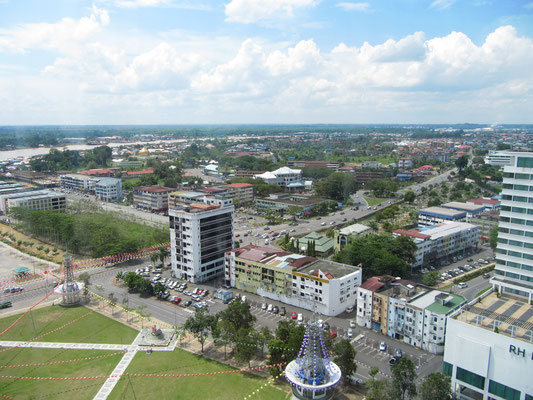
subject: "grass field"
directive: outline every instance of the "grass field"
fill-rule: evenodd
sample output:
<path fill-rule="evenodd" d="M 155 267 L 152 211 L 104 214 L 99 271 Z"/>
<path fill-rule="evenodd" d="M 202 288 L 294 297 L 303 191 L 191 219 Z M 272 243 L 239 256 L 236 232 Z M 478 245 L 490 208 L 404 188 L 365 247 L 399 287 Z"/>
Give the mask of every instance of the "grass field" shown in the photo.
<path fill-rule="evenodd" d="M 384 198 L 378 198 L 364 197 L 368 204 L 368 206 L 373 206 L 378 204 L 389 199 Z"/>
<path fill-rule="evenodd" d="M 95 312 L 91 313 L 72 324 L 58 331 L 37 340 L 39 341 L 54 342 L 113 343 L 119 343 L 130 344 L 137 335 L 137 331 L 102 315 Z M 34 310 L 29 313 L 23 318 L 10 330 L 2 336 L 0 340 L 29 340 L 55 329 L 92 311 L 86 307 L 65 308 L 58 306 L 51 306 Z M 20 314 L 0 319 L 0 332 L 7 328 L 10 324 L 18 318 Z"/>
<path fill-rule="evenodd" d="M 256 390 L 266 383 L 265 379 L 242 373 L 231 373 L 226 375 L 174 378 L 125 378 L 121 379 L 108 399 L 157 398 L 155 399 L 203 399 L 207 400 L 242 399 Z M 126 372 L 131 373 L 146 373 L 179 374 L 212 372 L 232 370 L 231 368 L 214 361 L 209 360 L 176 348 L 175 352 L 154 352 L 150 354 L 138 352 Z M 252 398 L 260 400 L 279 400 L 291 398 L 288 394 L 289 386 L 285 385 L 278 388 L 269 385 Z"/>
<path fill-rule="evenodd" d="M 65 400 L 75 398 L 79 400 L 92 399 L 105 381 L 104 379 L 76 381 L 56 381 L 0 379 L 0 394 L 9 396 L 15 399 L 44 399 Z M 0 375 L 34 377 L 69 377 L 92 376 L 106 376 L 110 374 L 122 356 L 118 355 L 105 358 L 64 364 L 0 369 Z M 57 349 L 15 349 L 0 353 L 0 365 L 36 364 L 46 362 L 72 360 L 81 358 L 99 356 L 114 353 L 109 351 L 70 350 Z"/>

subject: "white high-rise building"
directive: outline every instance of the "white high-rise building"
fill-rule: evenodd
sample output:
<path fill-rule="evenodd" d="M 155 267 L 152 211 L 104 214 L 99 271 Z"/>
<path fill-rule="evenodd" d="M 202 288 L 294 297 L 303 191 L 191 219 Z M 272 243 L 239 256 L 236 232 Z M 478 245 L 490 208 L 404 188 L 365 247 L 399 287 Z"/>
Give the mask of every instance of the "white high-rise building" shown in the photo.
<path fill-rule="evenodd" d="M 175 209 L 169 209 L 171 249 L 171 257 L 172 269 L 175 276 L 193 283 L 204 282 L 224 274 L 225 252 L 232 250 L 233 246 L 233 225 L 234 207 L 230 198 L 217 202 L 205 198 L 203 203 L 195 203 L 187 205 L 177 205 Z"/>
<path fill-rule="evenodd" d="M 491 281 L 493 285 L 500 293 L 512 295 L 527 299 L 530 305 L 533 301 L 533 152 L 505 152 L 509 159 L 509 164 L 503 167 L 504 172 L 499 227 L 495 274 Z"/>

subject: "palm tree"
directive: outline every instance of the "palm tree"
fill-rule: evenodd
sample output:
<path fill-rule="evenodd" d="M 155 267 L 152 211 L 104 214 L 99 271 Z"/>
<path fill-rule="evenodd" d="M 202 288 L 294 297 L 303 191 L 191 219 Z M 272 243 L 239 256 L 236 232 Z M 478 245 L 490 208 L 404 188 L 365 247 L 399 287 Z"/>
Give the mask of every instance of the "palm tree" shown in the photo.
<path fill-rule="evenodd" d="M 154 264 L 159 258 L 159 254 L 154 252 L 150 255 L 150 259 Z"/>
<path fill-rule="evenodd" d="M 167 247 L 161 247 L 160 250 L 159 255 L 159 259 L 163 264 L 164 266 L 165 259 L 169 256 L 169 252 Z"/>
<path fill-rule="evenodd" d="M 376 232 L 378 230 L 379 226 L 377 222 L 375 221 L 370 221 L 369 226 L 372 230 L 374 232 Z"/>

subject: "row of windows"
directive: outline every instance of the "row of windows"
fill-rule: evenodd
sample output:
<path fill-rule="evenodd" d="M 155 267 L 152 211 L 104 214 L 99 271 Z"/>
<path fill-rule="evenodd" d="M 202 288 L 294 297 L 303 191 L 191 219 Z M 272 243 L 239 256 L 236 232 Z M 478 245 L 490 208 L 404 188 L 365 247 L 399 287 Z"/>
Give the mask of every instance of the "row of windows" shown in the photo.
<path fill-rule="evenodd" d="M 533 168 L 533 158 L 529 157 L 518 157 L 517 166 L 520 167 L 529 168 Z"/>
<path fill-rule="evenodd" d="M 498 230 L 499 232 L 503 233 L 507 233 L 515 235 L 522 236 L 533 237 L 533 231 L 525 231 L 514 229 L 507 228 L 503 227 L 499 227 Z"/>
<path fill-rule="evenodd" d="M 506 178 L 523 179 L 528 180 L 533 180 L 533 175 L 522 173 L 516 173 L 504 172 L 503 175 L 504 178 Z"/>
<path fill-rule="evenodd" d="M 519 258 L 523 258 L 531 260 L 533 260 L 533 255 L 531 254 L 523 253 L 510 250 L 506 250 L 498 248 L 497 248 L 495 252 L 501 254 L 512 256 Z"/>
<path fill-rule="evenodd" d="M 508 189 L 526 191 L 533 191 L 533 186 L 532 186 L 517 184 L 504 183 L 503 185 L 503 189 Z"/>
<path fill-rule="evenodd" d="M 502 206 L 501 209 L 503 211 L 508 211 L 517 213 L 528 214 L 533 215 L 533 209 L 528 209 L 520 207 L 514 207 L 506 206 Z"/>
<path fill-rule="evenodd" d="M 500 217 L 500 221 L 503 222 L 512 223 L 520 225 L 524 225 L 533 226 L 533 220 L 526 220 L 517 218 L 513 218 L 505 217 L 501 216 L 503 217 Z"/>
<path fill-rule="evenodd" d="M 533 197 L 520 196 L 514 195 L 503 194 L 502 197 L 503 200 L 507 200 L 519 202 L 529 203 L 533 203 Z"/>
<path fill-rule="evenodd" d="M 521 269 L 528 271 L 533 271 L 533 267 L 532 265 L 516 263 L 517 262 L 508 261 L 497 259 L 496 258 L 496 263 L 503 265 L 509 266 L 514 268 Z"/>
<path fill-rule="evenodd" d="M 507 244 L 519 247 L 521 247 L 533 249 L 533 243 L 519 241 L 515 240 L 500 238 L 498 238 L 498 242 L 503 244 Z"/>
<path fill-rule="evenodd" d="M 525 275 L 521 275 L 507 271 L 495 270 L 495 274 L 503 276 L 528 282 L 533 282 L 533 277 L 530 277 Z"/>

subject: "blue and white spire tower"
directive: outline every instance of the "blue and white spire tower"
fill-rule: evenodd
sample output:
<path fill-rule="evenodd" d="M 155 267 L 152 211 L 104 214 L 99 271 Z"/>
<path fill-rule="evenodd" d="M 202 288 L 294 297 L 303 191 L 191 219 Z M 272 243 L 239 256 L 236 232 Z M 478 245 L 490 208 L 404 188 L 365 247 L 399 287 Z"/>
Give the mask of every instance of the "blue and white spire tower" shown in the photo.
<path fill-rule="evenodd" d="M 341 378 L 341 372 L 338 366 L 329 359 L 329 355 L 324 341 L 322 328 L 317 320 L 314 318 L 307 323 L 304 339 L 297 358 L 289 363 L 286 368 L 285 373 L 286 378 L 292 386 L 293 399 L 298 399 L 305 400 L 316 399 L 327 400 L 332 399 L 335 393 L 335 387 L 339 382 Z"/>

